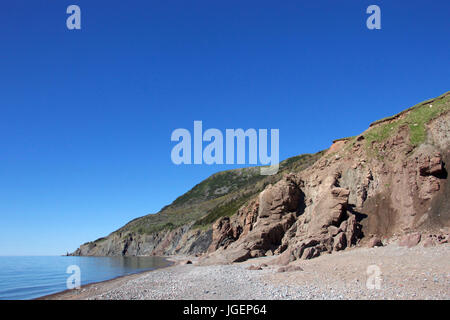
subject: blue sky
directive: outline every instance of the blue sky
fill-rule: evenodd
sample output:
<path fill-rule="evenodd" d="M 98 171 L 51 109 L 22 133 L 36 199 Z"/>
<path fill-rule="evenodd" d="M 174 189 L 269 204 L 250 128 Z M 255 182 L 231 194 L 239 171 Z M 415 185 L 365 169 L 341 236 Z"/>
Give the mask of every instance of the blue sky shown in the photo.
<path fill-rule="evenodd" d="M 157 211 L 212 173 L 237 166 L 175 165 L 170 160 L 172 130 L 179 128 L 193 129 L 193 120 L 202 120 L 204 128 L 276 128 L 280 130 L 280 159 L 329 148 L 332 139 L 359 134 L 373 121 L 450 90 L 450 1 L 298 1 L 209 1 L 152 1 L 16 0 L 1 3 L 0 16 L 0 255 L 36 255 L 59 254 L 75 250 L 80 244 L 108 234 L 133 218 Z M 66 27 L 66 8 L 71 4 L 79 4 L 82 14 L 82 30 L 69 31 Z M 382 30 L 366 29 L 366 8 L 373 3 L 381 7 Z"/>

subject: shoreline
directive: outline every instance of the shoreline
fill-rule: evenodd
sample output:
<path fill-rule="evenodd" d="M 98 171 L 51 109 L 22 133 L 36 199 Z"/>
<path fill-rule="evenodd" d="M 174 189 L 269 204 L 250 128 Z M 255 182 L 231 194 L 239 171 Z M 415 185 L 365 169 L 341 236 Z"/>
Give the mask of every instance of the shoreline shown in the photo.
<path fill-rule="evenodd" d="M 351 299 L 362 300 L 431 299 L 435 300 L 450 299 L 450 243 L 428 248 L 417 246 L 412 248 L 400 247 L 396 243 L 377 248 L 357 247 L 322 256 L 309 260 L 297 260 L 288 264 L 294 268 L 282 271 L 283 267 L 271 264 L 278 256 L 256 258 L 237 263 L 221 265 L 199 265 L 196 257 L 180 256 L 167 257 L 174 263 L 170 266 L 83 286 L 80 290 L 65 291 L 43 297 L 37 300 L 175 300 L 333 300 L 344 300 Z M 368 268 L 375 265 L 380 269 L 381 287 L 375 290 L 367 286 L 367 282 L 371 275 Z M 194 264 L 182 264 L 182 260 L 191 260 Z"/>
<path fill-rule="evenodd" d="M 88 283 L 83 285 L 81 285 L 79 289 L 68 289 L 49 294 L 31 299 L 29 300 L 75 300 L 82 299 L 88 294 L 92 294 L 92 291 L 96 291 L 100 287 L 102 287 L 118 285 L 122 282 L 131 280 L 148 273 L 163 269 L 169 268 L 175 266 L 179 260 L 185 257 L 177 256 L 170 257 L 162 256 L 157 256 L 164 259 L 168 262 L 168 265 L 163 267 L 147 270 L 139 271 L 131 274 L 121 275 L 110 279 Z"/>

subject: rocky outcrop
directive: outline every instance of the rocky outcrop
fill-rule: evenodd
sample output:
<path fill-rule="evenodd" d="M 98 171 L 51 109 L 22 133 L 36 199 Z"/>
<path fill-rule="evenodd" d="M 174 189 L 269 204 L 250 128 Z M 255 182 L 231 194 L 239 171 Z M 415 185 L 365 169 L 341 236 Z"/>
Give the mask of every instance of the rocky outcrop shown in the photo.
<path fill-rule="evenodd" d="M 420 244 L 425 247 L 432 247 L 441 244 L 448 243 L 450 239 L 450 228 L 445 228 L 436 233 L 432 233 L 424 232 L 423 234 L 419 232 L 414 232 L 401 236 L 397 243 L 398 245 L 410 248 L 416 246 Z"/>
<path fill-rule="evenodd" d="M 208 252 L 213 252 L 219 248 L 225 248 L 241 236 L 244 237 L 252 230 L 258 216 L 259 206 L 259 201 L 255 199 L 251 201 L 248 205 L 241 207 L 233 217 L 222 217 L 215 222 L 212 227 L 212 242 L 208 249 Z"/>
<path fill-rule="evenodd" d="M 427 138 L 422 144 L 415 146 L 411 144 L 411 131 L 408 126 L 399 126 L 397 130 L 384 139 L 372 139 L 373 131 L 385 123 L 380 122 L 361 135 L 352 139 L 336 141 L 323 157 L 307 170 L 297 174 L 288 175 L 275 185 L 270 185 L 264 190 L 250 207 L 241 208 L 238 217 L 227 218 L 227 224 L 219 223 L 213 232 L 213 238 L 221 240 L 223 245 L 215 245 L 208 256 L 202 258 L 200 263 L 206 264 L 219 262 L 228 263 L 271 254 L 280 255 L 271 262 L 280 265 L 287 265 L 295 260 L 312 258 L 358 245 L 373 247 L 384 245 L 381 240 L 404 235 L 398 244 L 411 247 L 421 242 L 421 233 L 429 233 L 450 226 L 450 220 L 448 199 L 449 189 L 445 165 L 450 159 L 450 141 L 442 131 L 450 132 L 450 117 L 448 111 L 427 123 Z M 446 241 L 448 234 L 437 233 L 440 235 L 427 238 L 423 246 L 432 246 Z M 242 221 L 246 221 L 245 228 L 250 231 L 246 234 L 235 232 L 244 226 Z M 402 117 L 408 116 L 407 112 L 394 120 L 402 122 Z M 257 215 L 254 206 L 260 203 Z"/>
<path fill-rule="evenodd" d="M 245 212 L 254 218 L 255 203 L 259 203 L 257 218 L 247 234 L 239 234 L 233 231 L 232 224 L 240 226 L 236 221 L 230 223 L 230 219 L 224 219 L 218 222 L 213 229 L 213 239 L 227 239 L 223 246 L 214 247 L 214 253 L 204 258 L 201 264 L 216 263 L 220 261 L 235 262 L 266 255 L 284 253 L 279 259 L 285 261 L 284 265 L 296 259 L 309 259 L 317 256 L 324 252 L 329 252 L 342 250 L 356 243 L 361 235 L 361 228 L 354 215 L 347 212 L 349 190 L 335 186 L 337 175 L 322 184 L 320 192 L 312 192 L 300 177 L 293 175 L 288 175 L 275 185 L 270 185 L 260 194 L 257 202 L 252 203 L 253 210 L 242 208 L 241 213 Z M 238 214 L 235 220 L 249 221 Z M 315 204 L 306 206 L 306 202 Z"/>
<path fill-rule="evenodd" d="M 443 174 L 443 163 L 441 154 L 438 152 L 433 155 L 432 156 L 424 154 L 420 155 L 419 166 L 419 172 L 421 176 L 434 176 L 438 177 Z"/>
<path fill-rule="evenodd" d="M 406 246 L 409 248 L 415 246 L 420 242 L 421 238 L 421 234 L 419 233 L 411 233 L 413 234 L 404 235 L 399 242 L 399 245 L 402 246 Z"/>
<path fill-rule="evenodd" d="M 240 209 L 237 215 L 230 218 L 224 218 L 218 221 L 213 228 L 213 242 L 210 251 L 215 251 L 202 261 L 203 264 L 222 262 L 238 262 L 253 257 L 265 256 L 267 252 L 277 249 L 280 245 L 284 235 L 296 220 L 303 199 L 303 195 L 293 175 L 288 175 L 274 185 L 270 185 L 260 194 L 258 198 L 251 201 L 249 205 Z"/>
<path fill-rule="evenodd" d="M 191 229 L 190 224 L 173 230 L 169 232 L 163 231 L 149 235 L 129 234 L 125 237 L 119 233 L 113 234 L 108 237 L 82 245 L 71 255 L 92 256 L 115 256 L 119 255 L 126 256 L 155 255 L 194 254 L 205 252 L 209 246 L 212 240 L 212 231 L 208 230 L 204 231 Z"/>
<path fill-rule="evenodd" d="M 369 241 L 368 245 L 370 248 L 379 247 L 383 246 L 383 244 L 380 238 L 376 237 L 372 237 Z"/>

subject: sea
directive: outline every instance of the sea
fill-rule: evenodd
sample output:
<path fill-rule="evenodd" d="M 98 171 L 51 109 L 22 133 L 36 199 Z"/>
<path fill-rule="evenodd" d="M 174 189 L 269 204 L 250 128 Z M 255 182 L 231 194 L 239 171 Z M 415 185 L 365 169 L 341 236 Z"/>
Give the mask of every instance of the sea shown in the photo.
<path fill-rule="evenodd" d="M 0 300 L 23 300 L 32 299 L 59 292 L 81 285 L 108 280 L 122 276 L 169 266 L 172 263 L 161 257 L 90 257 L 68 256 L 0 256 Z"/>

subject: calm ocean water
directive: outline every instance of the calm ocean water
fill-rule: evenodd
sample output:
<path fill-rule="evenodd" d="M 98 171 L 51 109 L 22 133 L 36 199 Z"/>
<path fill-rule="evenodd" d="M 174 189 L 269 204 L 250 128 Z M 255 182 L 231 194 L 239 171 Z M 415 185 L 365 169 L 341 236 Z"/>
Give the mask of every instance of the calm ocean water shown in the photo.
<path fill-rule="evenodd" d="M 73 273 L 66 273 L 68 266 L 75 265 L 79 267 L 80 273 L 81 285 L 101 281 L 108 280 L 116 277 L 167 266 L 171 263 L 160 257 L 69 257 L 64 256 L 26 257 L 10 257 L 0 256 L 0 299 L 31 299 L 65 290 L 67 289 L 66 281 Z"/>

